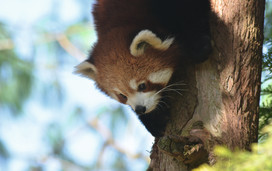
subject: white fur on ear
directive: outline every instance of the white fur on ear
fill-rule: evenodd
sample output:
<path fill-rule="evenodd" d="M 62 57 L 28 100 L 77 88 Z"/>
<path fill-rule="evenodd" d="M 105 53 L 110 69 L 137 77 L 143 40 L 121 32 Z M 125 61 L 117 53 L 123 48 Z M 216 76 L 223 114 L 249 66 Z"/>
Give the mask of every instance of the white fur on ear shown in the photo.
<path fill-rule="evenodd" d="M 75 69 L 74 73 L 79 74 L 81 75 L 89 78 L 95 80 L 95 76 L 97 72 L 96 67 L 91 63 L 87 61 L 85 61 L 81 63 L 75 67 Z"/>
<path fill-rule="evenodd" d="M 152 82 L 152 83 L 161 84 L 167 84 L 172 76 L 173 72 L 173 69 L 171 68 L 166 68 L 152 73 L 148 76 L 148 80 Z"/>
<path fill-rule="evenodd" d="M 161 50 L 166 50 L 170 47 L 174 40 L 174 38 L 167 38 L 167 39 L 163 41 L 158 37 L 151 31 L 146 29 L 147 30 L 143 30 L 138 33 L 133 40 L 130 46 L 130 53 L 134 56 L 139 56 L 143 54 L 147 45 L 149 45 L 156 49 Z"/>

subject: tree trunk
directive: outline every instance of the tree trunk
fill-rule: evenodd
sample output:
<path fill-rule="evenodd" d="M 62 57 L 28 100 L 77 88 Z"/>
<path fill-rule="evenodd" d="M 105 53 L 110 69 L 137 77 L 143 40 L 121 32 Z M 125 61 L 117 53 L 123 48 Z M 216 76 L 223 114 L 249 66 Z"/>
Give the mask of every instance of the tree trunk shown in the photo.
<path fill-rule="evenodd" d="M 250 149 L 250 143 L 257 142 L 258 128 L 258 120 L 261 74 L 263 31 L 264 12 L 265 0 L 211 0 L 212 8 L 211 23 L 213 42 L 214 40 L 214 50 L 209 60 L 201 64 L 194 66 L 183 66 L 175 76 L 175 81 L 182 81 L 187 85 L 178 87 L 184 90 L 181 96 L 177 94 L 170 94 L 173 98 L 171 116 L 166 132 L 166 136 L 156 140 L 152 148 L 150 170 L 171 171 L 183 170 L 186 171 L 196 167 L 203 162 L 207 162 L 211 164 L 215 164 L 215 158 L 212 152 L 214 145 L 223 144 L 232 149 L 236 147 L 248 150 Z"/>

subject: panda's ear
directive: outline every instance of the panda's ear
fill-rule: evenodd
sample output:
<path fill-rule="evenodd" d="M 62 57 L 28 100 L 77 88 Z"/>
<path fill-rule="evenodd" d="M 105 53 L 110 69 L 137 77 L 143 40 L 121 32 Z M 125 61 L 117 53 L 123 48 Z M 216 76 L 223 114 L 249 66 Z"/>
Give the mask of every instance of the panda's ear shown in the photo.
<path fill-rule="evenodd" d="M 174 38 L 167 38 L 167 39 L 163 41 L 158 37 L 151 31 L 146 29 L 139 32 L 134 38 L 130 46 L 130 53 L 134 56 L 138 56 L 142 55 L 147 47 L 151 47 L 155 49 L 161 50 L 163 51 L 168 49 L 174 41 Z"/>
<path fill-rule="evenodd" d="M 91 79 L 94 80 L 95 80 L 96 75 L 97 71 L 96 67 L 89 61 L 85 60 L 87 61 L 84 61 L 76 66 L 75 69 L 74 73 L 78 74 Z"/>

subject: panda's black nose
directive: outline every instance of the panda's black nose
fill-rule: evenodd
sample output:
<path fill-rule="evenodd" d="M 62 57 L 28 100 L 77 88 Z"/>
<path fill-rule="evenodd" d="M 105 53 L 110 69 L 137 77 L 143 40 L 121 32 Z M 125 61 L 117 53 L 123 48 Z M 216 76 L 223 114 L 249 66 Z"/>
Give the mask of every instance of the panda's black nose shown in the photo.
<path fill-rule="evenodd" d="M 135 108 L 135 112 L 138 114 L 144 114 L 146 110 L 146 107 L 144 106 L 137 105 Z"/>

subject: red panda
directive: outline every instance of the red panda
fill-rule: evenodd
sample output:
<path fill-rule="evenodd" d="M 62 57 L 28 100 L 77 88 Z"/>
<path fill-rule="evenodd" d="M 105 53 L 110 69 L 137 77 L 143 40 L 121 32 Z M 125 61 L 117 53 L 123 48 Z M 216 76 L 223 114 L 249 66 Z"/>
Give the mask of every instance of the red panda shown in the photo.
<path fill-rule="evenodd" d="M 93 10 L 98 40 L 94 46 L 88 59 L 77 66 L 75 72 L 87 77 L 95 81 L 98 88 L 111 97 L 124 104 L 128 105 L 138 114 L 139 118 L 153 136 L 158 137 L 163 135 L 168 116 L 169 108 L 168 101 L 164 94 L 168 84 L 174 72 L 184 60 L 189 60 L 197 63 L 206 60 L 211 50 L 211 43 L 209 21 L 210 5 L 209 0 L 146 0 L 97 0 Z"/>

